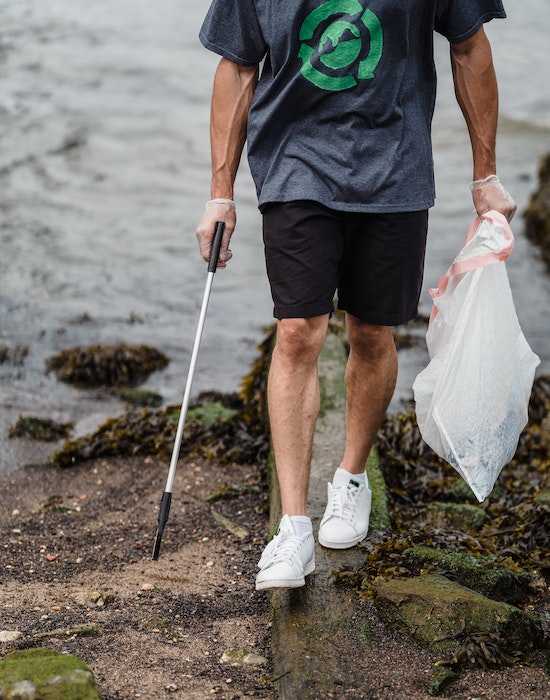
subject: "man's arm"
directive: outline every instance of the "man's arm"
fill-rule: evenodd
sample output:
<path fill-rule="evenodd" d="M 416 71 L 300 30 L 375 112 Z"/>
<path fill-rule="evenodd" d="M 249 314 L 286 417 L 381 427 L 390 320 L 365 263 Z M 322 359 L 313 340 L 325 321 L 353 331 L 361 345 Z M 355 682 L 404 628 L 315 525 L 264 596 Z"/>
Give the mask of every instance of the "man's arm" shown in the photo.
<path fill-rule="evenodd" d="M 207 204 L 205 211 L 196 232 L 202 257 L 209 260 L 215 221 L 222 221 L 226 224 L 219 259 L 219 266 L 223 268 L 232 255 L 228 245 L 236 223 L 235 208 L 233 202 L 233 189 L 236 175 L 246 138 L 248 113 L 258 78 L 258 66 L 242 66 L 222 57 L 215 74 L 211 108 L 210 130 L 212 163 L 211 199 Z"/>
<path fill-rule="evenodd" d="M 500 183 L 496 175 L 496 136 L 498 116 L 498 89 L 490 45 L 482 26 L 478 32 L 464 42 L 451 44 L 451 62 L 456 96 L 467 125 L 471 143 L 473 159 L 473 197 L 476 210 L 480 215 L 492 209 L 499 211 L 510 220 L 516 209 L 516 204 Z"/>

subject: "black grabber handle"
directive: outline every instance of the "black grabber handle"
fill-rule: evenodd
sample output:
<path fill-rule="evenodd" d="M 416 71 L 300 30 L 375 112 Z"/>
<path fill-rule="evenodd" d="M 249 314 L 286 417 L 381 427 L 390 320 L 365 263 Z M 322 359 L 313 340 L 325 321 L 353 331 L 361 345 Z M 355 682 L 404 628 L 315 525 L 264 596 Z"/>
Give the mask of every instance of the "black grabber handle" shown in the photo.
<path fill-rule="evenodd" d="M 209 262 L 208 267 L 208 272 L 216 272 L 222 241 L 225 225 L 223 222 L 217 222 L 214 234 Z"/>

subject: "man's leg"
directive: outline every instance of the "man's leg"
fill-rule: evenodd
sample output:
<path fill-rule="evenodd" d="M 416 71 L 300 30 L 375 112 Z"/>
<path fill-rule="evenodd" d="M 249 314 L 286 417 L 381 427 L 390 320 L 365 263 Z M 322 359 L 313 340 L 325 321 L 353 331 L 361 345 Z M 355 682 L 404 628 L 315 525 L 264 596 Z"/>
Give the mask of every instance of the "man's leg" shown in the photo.
<path fill-rule="evenodd" d="M 320 393 L 318 371 L 318 358 L 325 339 L 328 326 L 328 315 L 306 319 L 283 319 L 278 322 L 276 345 L 272 357 L 268 383 L 268 403 L 272 441 L 282 501 L 282 513 L 292 516 L 307 514 L 307 498 L 314 429 L 320 406 Z"/>
<path fill-rule="evenodd" d="M 363 473 L 366 461 L 394 392 L 397 375 L 397 354 L 393 337 L 393 327 L 366 324 L 347 312 L 346 319 L 350 348 L 345 378 L 347 391 L 346 412 L 346 447 L 341 467 L 353 474 Z"/>
<path fill-rule="evenodd" d="M 273 352 L 268 383 L 268 403 L 273 447 L 281 495 L 283 516 L 277 534 L 267 545 L 260 560 L 256 584 L 258 590 L 283 587 L 298 587 L 304 585 L 306 576 L 315 569 L 314 542 L 311 521 L 307 516 L 307 500 L 314 429 L 320 406 L 320 391 L 317 364 L 319 354 L 325 340 L 328 324 L 328 314 L 308 319 L 283 319 L 278 322 L 276 346 Z"/>
<path fill-rule="evenodd" d="M 371 500 L 372 496 L 365 473 L 365 464 L 395 387 L 397 372 L 397 355 L 391 326 L 366 324 L 347 312 L 346 321 L 350 346 L 350 352 L 345 376 L 347 393 L 346 406 L 346 446 L 340 468 L 336 470 L 332 483 L 328 485 L 328 502 L 319 530 L 319 543 L 329 548 L 344 549 L 355 545 L 367 535 L 369 523 Z"/>

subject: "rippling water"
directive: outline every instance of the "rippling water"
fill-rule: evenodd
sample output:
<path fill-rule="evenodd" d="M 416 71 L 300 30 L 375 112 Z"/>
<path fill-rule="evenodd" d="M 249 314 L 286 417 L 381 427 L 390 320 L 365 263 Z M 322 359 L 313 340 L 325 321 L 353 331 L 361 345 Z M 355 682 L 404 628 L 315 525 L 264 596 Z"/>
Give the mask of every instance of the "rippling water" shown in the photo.
<path fill-rule="evenodd" d="M 16 462 L 18 447 L 6 439 L 7 427 L 22 413 L 76 420 L 78 435 L 94 428 L 103 417 L 124 411 L 122 404 L 101 394 L 73 390 L 44 374 L 44 360 L 59 349 L 79 344 L 131 342 L 153 344 L 173 358 L 168 370 L 149 379 L 147 387 L 160 391 L 168 402 L 180 402 L 207 272 L 197 253 L 193 231 L 209 192 L 208 115 L 212 76 L 218 59 L 202 48 L 196 36 L 208 3 L 195 0 L 48 0 L 0 0 L 0 345 L 30 348 L 24 364 L 0 364 L 0 469 Z M 488 24 L 501 90 L 501 119 L 499 137 L 499 174 L 523 209 L 534 186 L 539 157 L 550 149 L 550 98 L 548 87 L 550 4 L 547 0 L 508 0 L 509 19 Z M 259 218 L 247 166 L 243 162 L 237 185 L 239 223 L 230 266 L 216 275 L 194 389 L 234 390 L 253 357 L 262 327 L 271 322 L 271 302 L 265 277 Z M 440 86 L 434 131 L 438 200 L 432 214 L 424 289 L 433 286 L 460 247 L 472 212 L 468 188 L 471 171 L 467 134 L 452 93 L 447 44 L 442 40 L 436 44 Z M 521 215 L 514 222 L 516 248 L 507 265 L 520 320 L 528 340 L 543 361 L 540 371 L 548 372 L 550 360 L 550 279 L 533 247 L 524 239 Z M 410 392 L 411 380 L 426 360 L 424 350 L 403 352 L 394 408 Z M 421 310 L 429 313 L 430 299 L 425 291 Z"/>

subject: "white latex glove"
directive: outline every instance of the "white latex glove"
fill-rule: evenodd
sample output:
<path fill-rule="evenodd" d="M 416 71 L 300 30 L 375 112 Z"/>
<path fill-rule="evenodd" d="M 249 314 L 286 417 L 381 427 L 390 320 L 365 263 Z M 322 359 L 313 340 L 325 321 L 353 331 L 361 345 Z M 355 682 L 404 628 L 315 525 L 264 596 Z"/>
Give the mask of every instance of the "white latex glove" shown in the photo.
<path fill-rule="evenodd" d="M 200 253 L 205 261 L 209 262 L 216 222 L 223 222 L 225 226 L 217 267 L 224 268 L 226 264 L 232 257 L 232 253 L 229 247 L 230 240 L 236 225 L 236 210 L 235 201 L 228 199 L 215 199 L 207 202 L 205 206 L 205 210 L 196 230 L 196 234 L 199 246 Z"/>
<path fill-rule="evenodd" d="M 491 210 L 495 210 L 503 214 L 509 222 L 511 221 L 517 208 L 515 201 L 502 185 L 497 175 L 491 175 L 481 180 L 477 180 L 471 183 L 470 187 L 472 192 L 472 197 L 477 214 L 481 216 Z"/>

